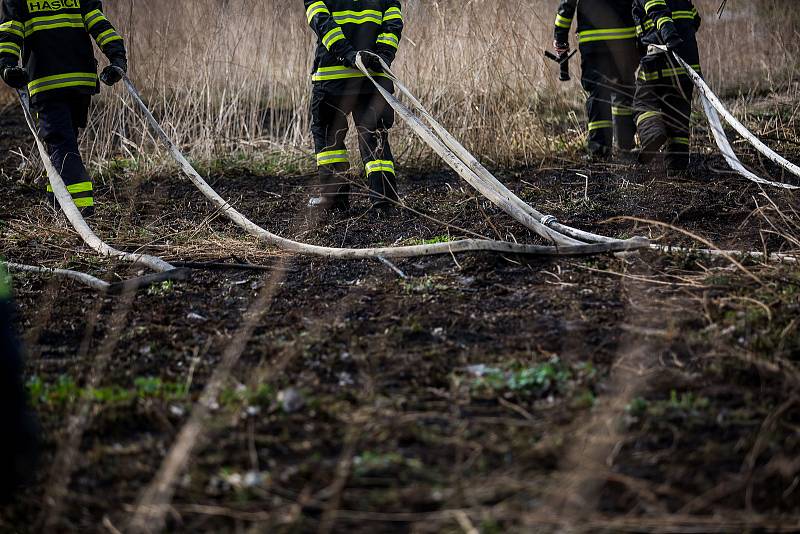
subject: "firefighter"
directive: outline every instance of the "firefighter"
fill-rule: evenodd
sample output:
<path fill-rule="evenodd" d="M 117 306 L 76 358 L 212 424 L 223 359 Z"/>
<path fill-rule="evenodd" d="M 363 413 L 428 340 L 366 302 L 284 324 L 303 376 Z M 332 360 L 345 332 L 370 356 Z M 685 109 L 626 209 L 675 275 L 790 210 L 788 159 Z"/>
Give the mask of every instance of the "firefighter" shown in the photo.
<path fill-rule="evenodd" d="M 356 53 L 363 50 L 375 53 L 389 65 L 394 61 L 404 28 L 400 1 L 393 0 L 304 0 L 308 22 L 318 38 L 312 77 L 313 84 L 311 108 L 313 136 L 320 182 L 320 195 L 311 199 L 308 206 L 317 209 L 348 209 L 350 188 L 347 176 L 350 162 L 344 140 L 348 130 L 347 114 L 352 114 L 357 129 L 360 152 L 369 183 L 369 196 L 373 207 L 386 208 L 396 203 L 398 199 L 394 161 L 389 143 L 388 133 L 394 122 L 394 112 L 370 81 L 355 67 Z M 363 53 L 364 63 L 381 85 L 389 91 L 393 91 L 393 85 L 385 76 L 376 57 Z"/>
<path fill-rule="evenodd" d="M 101 0 L 3 0 L 3 12 L 0 21 L 0 73 L 7 84 L 16 89 L 28 88 L 32 109 L 38 121 L 38 131 L 46 145 L 53 164 L 60 173 L 75 204 L 86 217 L 94 212 L 93 182 L 86 169 L 79 152 L 78 139 L 79 129 L 86 127 L 91 96 L 99 92 L 99 79 L 109 86 L 121 80 L 121 76 L 116 68 L 127 70 L 126 52 L 123 40 L 103 13 Z M 99 77 L 90 35 L 110 61 Z M 52 191 L 48 185 L 48 196 L 52 201 Z M 23 68 L 17 65 L 22 59 Z"/>
<path fill-rule="evenodd" d="M 665 45 L 670 51 L 674 51 L 696 70 L 700 72 L 699 52 L 695 33 L 700 29 L 701 18 L 691 0 L 634 0 L 633 13 L 642 44 L 648 49 L 641 62 L 634 105 L 642 150 L 639 156 L 640 163 L 647 163 L 656 157 L 661 149 L 665 148 L 665 163 L 669 174 L 680 174 L 688 169 L 690 152 L 690 116 L 694 85 L 685 71 L 670 54 L 651 45 Z"/>
<path fill-rule="evenodd" d="M 581 53 L 582 85 L 588 95 L 586 106 L 588 118 L 588 150 L 590 158 L 602 160 L 611 156 L 614 136 L 618 150 L 628 154 L 635 146 L 635 127 L 633 119 L 632 101 L 635 89 L 635 73 L 640 57 L 637 45 L 635 27 L 631 14 L 631 0 L 561 0 L 555 20 L 554 45 L 556 55 L 561 56 L 569 52 L 569 32 L 577 10 L 577 37 L 579 49 Z"/>
<path fill-rule="evenodd" d="M 4 437 L 0 443 L 0 503 L 10 500 L 21 483 L 31 480 L 36 463 L 38 438 L 38 427 L 35 417 L 27 406 L 25 389 L 22 377 L 23 369 L 20 349 L 13 331 L 13 312 L 10 281 L 2 263 L 0 263 L 0 424 Z"/>

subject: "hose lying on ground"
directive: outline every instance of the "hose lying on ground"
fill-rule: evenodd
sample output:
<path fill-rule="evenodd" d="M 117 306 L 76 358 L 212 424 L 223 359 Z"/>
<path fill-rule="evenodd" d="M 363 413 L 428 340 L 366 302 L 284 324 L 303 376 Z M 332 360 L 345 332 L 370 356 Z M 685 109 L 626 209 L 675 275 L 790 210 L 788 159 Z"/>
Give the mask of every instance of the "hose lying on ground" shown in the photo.
<path fill-rule="evenodd" d="M 77 281 L 94 289 L 101 291 L 105 291 L 109 289 L 110 285 L 109 283 L 87 274 L 71 270 L 40 267 L 7 262 L 6 265 L 9 271 L 31 272 L 32 273 L 53 275 L 66 277 Z"/>
<path fill-rule="evenodd" d="M 65 185 L 61 176 L 52 163 L 43 143 L 38 133 L 29 107 L 27 94 L 19 90 L 18 95 L 27 123 L 35 139 L 39 153 L 46 170 L 54 195 L 70 223 L 88 246 L 103 256 L 112 257 L 148 267 L 161 273 L 175 268 L 160 258 L 148 255 L 122 252 L 108 245 L 95 234 L 87 224 L 81 215 Z"/>
<path fill-rule="evenodd" d="M 490 251 L 503 253 L 548 256 L 579 256 L 644 249 L 649 247 L 649 240 L 641 238 L 607 243 L 583 244 L 549 229 L 545 229 L 562 243 L 570 243 L 566 246 L 553 246 L 531 245 L 484 239 L 468 239 L 442 243 L 407 246 L 355 249 L 351 248 L 335 248 L 307 244 L 291 240 L 272 233 L 254 223 L 233 207 L 214 190 L 196 171 L 172 141 L 147 107 L 133 84 L 127 76 L 123 74 L 123 80 L 126 88 L 152 128 L 165 145 L 184 173 L 200 192 L 234 223 L 261 241 L 289 252 L 339 259 L 388 258 L 412 257 L 473 251 Z M 460 165 L 468 171 L 459 160 L 447 163 Z"/>
<path fill-rule="evenodd" d="M 705 112 L 711 126 L 714 137 L 724 157 L 732 169 L 749 180 L 764 185 L 793 190 L 800 189 L 798 186 L 763 179 L 746 169 L 733 151 L 722 126 L 720 119 L 720 115 L 745 139 L 767 158 L 796 176 L 800 178 L 800 168 L 775 152 L 763 143 L 727 110 L 705 81 L 683 58 L 673 53 L 674 56 L 681 65 L 700 92 Z M 667 50 L 665 46 L 660 48 Z"/>
<path fill-rule="evenodd" d="M 383 59 L 376 54 L 366 52 L 379 60 L 386 77 L 393 82 L 400 92 L 405 95 L 417 110 L 428 122 L 440 137 L 436 138 L 431 130 L 401 102 L 377 82 L 363 63 L 362 51 L 357 58 L 357 66 L 369 79 L 390 105 L 428 145 L 436 151 L 449 165 L 471 185 L 518 221 L 543 237 L 559 242 L 565 235 L 568 239 L 589 242 L 616 242 L 620 240 L 576 229 L 559 223 L 555 217 L 540 213 L 512 192 L 486 169 L 482 164 L 441 125 L 397 77 Z M 464 166 L 470 171 L 464 173 Z"/>

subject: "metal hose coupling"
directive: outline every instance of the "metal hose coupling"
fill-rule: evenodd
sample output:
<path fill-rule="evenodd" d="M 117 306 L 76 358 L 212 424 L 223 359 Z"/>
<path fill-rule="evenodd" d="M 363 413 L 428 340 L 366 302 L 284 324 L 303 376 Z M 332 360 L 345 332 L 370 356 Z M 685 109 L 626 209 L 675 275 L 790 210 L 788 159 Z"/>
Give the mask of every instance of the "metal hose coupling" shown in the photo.
<path fill-rule="evenodd" d="M 541 219 L 540 223 L 545 226 L 549 227 L 551 224 L 558 223 L 558 220 L 555 216 L 551 215 L 546 215 Z"/>

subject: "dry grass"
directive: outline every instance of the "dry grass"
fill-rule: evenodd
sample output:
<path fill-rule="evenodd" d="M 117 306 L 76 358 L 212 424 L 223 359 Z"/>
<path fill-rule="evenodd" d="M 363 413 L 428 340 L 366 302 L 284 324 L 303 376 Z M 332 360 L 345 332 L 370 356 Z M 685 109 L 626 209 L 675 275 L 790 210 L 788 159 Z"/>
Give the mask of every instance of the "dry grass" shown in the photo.
<path fill-rule="evenodd" d="M 314 41 L 299 4 L 288 6 L 285 0 L 184 1 L 121 0 L 107 5 L 110 16 L 125 35 L 131 50 L 131 74 L 174 137 L 195 159 L 211 161 L 237 154 L 248 159 L 269 152 L 272 159 L 278 153 L 311 167 L 309 128 L 309 75 Z M 532 164 L 551 154 L 581 145 L 581 94 L 577 81 L 560 87 L 552 67 L 541 56 L 550 41 L 555 0 L 474 0 L 470 2 L 410 0 L 404 3 L 407 28 L 397 64 L 398 73 L 464 143 L 484 160 L 497 165 Z M 698 0 L 698 5 L 705 18 L 701 39 L 704 68 L 713 86 L 730 95 L 779 87 L 796 74 L 799 36 L 793 0 L 760 0 L 732 3 L 721 21 L 714 16 L 718 0 Z M 115 156 L 138 158 L 151 151 L 152 140 L 143 122 L 128 104 L 121 87 L 103 93 L 85 141 L 88 158 L 97 163 Z M 399 160 L 419 164 L 434 162 L 432 154 L 401 124 L 393 134 Z"/>

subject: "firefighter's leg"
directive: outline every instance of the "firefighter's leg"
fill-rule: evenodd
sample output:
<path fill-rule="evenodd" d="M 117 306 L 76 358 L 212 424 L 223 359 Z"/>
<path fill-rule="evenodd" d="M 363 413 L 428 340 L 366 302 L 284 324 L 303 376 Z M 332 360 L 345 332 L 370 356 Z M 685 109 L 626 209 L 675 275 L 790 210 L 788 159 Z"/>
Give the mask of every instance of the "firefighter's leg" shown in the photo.
<path fill-rule="evenodd" d="M 581 81 L 584 89 L 588 94 L 586 106 L 588 119 L 588 151 L 591 157 L 603 159 L 611 155 L 611 151 L 613 136 L 612 108 L 611 101 L 612 90 L 610 81 L 604 72 L 603 67 L 607 62 L 598 54 L 582 54 L 582 76 Z"/>
<path fill-rule="evenodd" d="M 621 151 L 628 152 L 634 148 L 636 128 L 634 119 L 633 102 L 636 90 L 635 81 L 635 73 L 639 63 L 638 53 L 634 44 L 627 46 L 622 45 L 614 50 L 613 58 L 615 71 L 615 79 L 614 92 L 612 98 L 612 111 L 614 126 L 614 133 L 617 148 Z"/>
<path fill-rule="evenodd" d="M 361 95 L 353 114 L 358 131 L 359 145 L 369 184 L 371 203 L 376 207 L 388 207 L 397 204 L 399 198 L 397 190 L 396 174 L 394 160 L 389 142 L 389 131 L 394 123 L 394 111 L 378 92 Z"/>
<path fill-rule="evenodd" d="M 694 86 L 687 76 L 682 75 L 675 80 L 676 86 L 672 88 L 667 95 L 665 108 L 667 131 L 669 139 L 665 162 L 668 171 L 679 173 L 688 170 L 690 155 L 690 126 L 691 106 Z"/>
<path fill-rule="evenodd" d="M 640 163 L 648 163 L 655 158 L 668 139 L 667 131 L 662 111 L 663 103 L 663 89 L 661 77 L 661 58 L 657 56 L 648 56 L 642 60 L 634 102 L 636 123 L 641 145 L 641 151 L 638 158 Z"/>
<path fill-rule="evenodd" d="M 347 174 L 349 170 L 349 159 L 345 143 L 345 138 L 348 130 L 347 115 L 353 96 L 331 95 L 315 87 L 312 96 L 311 108 L 312 114 L 312 133 L 314 141 L 320 184 L 319 195 L 312 197 L 309 202 L 310 207 L 325 209 L 347 209 L 349 205 L 349 180 Z"/>
<path fill-rule="evenodd" d="M 38 118 L 38 127 L 39 133 L 47 147 L 51 161 L 62 177 L 75 204 L 86 217 L 94 212 L 94 201 L 93 184 L 80 155 L 78 143 L 78 129 L 86 125 L 86 116 L 88 112 L 88 98 L 75 101 L 58 99 L 35 104 L 34 110 Z M 47 191 L 52 194 L 52 190 L 48 183 Z"/>

